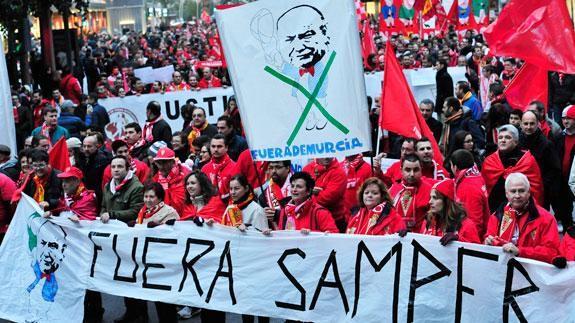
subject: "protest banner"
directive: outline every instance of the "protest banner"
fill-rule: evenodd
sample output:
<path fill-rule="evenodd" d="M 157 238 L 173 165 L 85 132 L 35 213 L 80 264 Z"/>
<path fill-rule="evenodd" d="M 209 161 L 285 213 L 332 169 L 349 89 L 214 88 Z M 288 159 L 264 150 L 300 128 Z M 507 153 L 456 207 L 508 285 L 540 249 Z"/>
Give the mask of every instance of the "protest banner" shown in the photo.
<path fill-rule="evenodd" d="M 434 100 L 436 96 L 436 82 L 435 78 L 436 70 L 432 68 L 422 68 L 420 69 L 407 69 L 403 70 L 405 76 L 415 98 L 416 102 L 420 102 L 424 99 L 430 99 Z M 377 73 L 366 74 L 365 77 L 366 89 L 367 95 L 373 98 L 381 97 L 383 77 L 383 72 L 375 72 Z M 466 73 L 465 67 L 448 67 L 448 72 L 452 78 L 454 84 L 459 81 L 466 81 L 465 73 Z"/>
<path fill-rule="evenodd" d="M 177 222 L 172 226 L 164 225 L 151 229 L 141 225 L 131 228 L 119 222 L 104 224 L 99 221 L 74 223 L 61 216 L 50 222 L 38 215 L 42 212 L 32 199 L 24 196 L 0 250 L 0 284 L 5 287 L 0 296 L 0 317 L 15 321 L 62 322 L 80 322 L 82 318 L 84 288 L 109 294 L 237 313 L 315 322 L 404 322 L 423 321 L 446 322 L 517 322 L 569 322 L 575 313 L 575 271 L 571 262 L 565 271 L 534 260 L 510 257 L 498 247 L 454 242 L 444 248 L 436 237 L 410 234 L 403 238 L 396 235 L 376 236 L 313 233 L 307 236 L 295 231 L 273 232 L 269 237 L 255 231 L 240 232 L 237 228 L 216 225 L 199 227 L 191 221 Z"/>
<path fill-rule="evenodd" d="M 233 95 L 233 89 L 229 88 L 217 88 L 213 89 L 206 89 L 199 91 L 182 91 L 148 94 L 137 96 L 129 96 L 122 98 L 118 97 L 99 100 L 99 104 L 105 107 L 110 117 L 110 122 L 106 127 L 106 133 L 108 138 L 117 139 L 122 137 L 124 132 L 124 126 L 131 122 L 136 122 L 142 125 L 146 120 L 146 106 L 151 101 L 158 101 L 162 107 L 161 113 L 163 117 L 168 123 L 173 131 L 182 129 L 183 119 L 181 116 L 181 107 L 188 103 L 192 103 L 205 109 L 208 122 L 213 123 L 217 123 L 217 118 L 223 114 L 225 108 L 229 97 Z"/>
<path fill-rule="evenodd" d="M 345 156 L 371 150 L 368 114 L 361 60 L 360 44 L 355 13 L 355 6 L 352 0 L 334 2 L 329 0 L 295 1 L 284 1 L 263 0 L 216 12 L 217 22 L 230 74 L 238 102 L 247 140 L 254 160 L 282 160 L 297 157 L 316 157 Z"/>

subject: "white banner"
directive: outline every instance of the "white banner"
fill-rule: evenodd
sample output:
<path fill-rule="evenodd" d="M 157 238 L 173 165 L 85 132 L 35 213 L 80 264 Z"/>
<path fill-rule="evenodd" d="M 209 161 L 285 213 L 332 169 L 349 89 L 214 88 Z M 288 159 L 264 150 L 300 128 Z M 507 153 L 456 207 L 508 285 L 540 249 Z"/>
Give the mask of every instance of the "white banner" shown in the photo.
<path fill-rule="evenodd" d="M 199 91 L 182 91 L 148 94 L 137 96 L 127 96 L 123 98 L 118 97 L 106 99 L 100 99 L 98 103 L 106 108 L 110 117 L 110 124 L 107 125 L 106 132 L 108 138 L 119 139 L 123 134 L 125 125 L 132 122 L 136 122 L 143 126 L 146 120 L 146 106 L 151 101 L 158 101 L 162 107 L 162 116 L 169 124 L 173 132 L 181 130 L 183 125 L 183 119 L 181 116 L 181 107 L 188 103 L 192 103 L 205 109 L 207 118 L 210 123 L 217 123 L 217 118 L 222 115 L 226 106 L 228 98 L 233 95 L 233 89 L 229 88 L 217 88 L 213 89 L 206 89 Z"/>
<path fill-rule="evenodd" d="M 323 0 L 295 0 L 287 1 L 262 0 L 216 12 L 217 21 L 231 78 L 235 88 L 246 135 L 253 157 L 258 160 L 280 160 L 298 157 L 345 156 L 371 150 L 367 103 L 365 97 L 365 85 L 363 80 L 362 63 L 354 2 L 350 0 L 341 1 Z"/>
<path fill-rule="evenodd" d="M 0 128 L 5 130 L 0 131 L 0 143 L 10 147 L 13 156 L 17 156 L 16 137 L 13 108 L 11 97 L 11 90 L 8 76 L 8 72 L 4 52 L 3 40 L 0 36 L 0 111 Z"/>
<path fill-rule="evenodd" d="M 418 103 L 425 99 L 430 99 L 435 102 L 436 94 L 436 70 L 432 68 L 423 68 L 419 69 L 408 69 L 404 70 L 404 74 L 409 85 L 414 95 L 415 100 Z M 365 79 L 367 95 L 373 98 L 381 97 L 383 81 L 383 72 L 375 72 L 377 73 L 366 74 Z M 465 67 L 448 67 L 448 71 L 453 81 L 454 86 L 459 81 L 467 81 L 465 74 L 466 72 Z"/>
<path fill-rule="evenodd" d="M 502 252 L 502 248 L 455 242 L 446 247 L 441 246 L 436 237 L 418 235 L 398 236 L 369 236 L 313 233 L 305 237 L 298 232 L 273 232 L 270 237 L 251 231 L 243 233 L 234 228 L 216 225 L 199 227 L 192 222 L 178 222 L 173 226 L 163 225 L 150 230 L 141 225 L 131 229 L 119 222 L 104 224 L 98 221 L 75 224 L 62 217 L 52 222 L 39 217 L 37 206 L 26 196 L 20 204 L 0 251 L 0 317 L 14 321 L 62 322 L 81 322 L 82 316 L 84 287 L 110 294 L 220 310 L 230 312 L 315 322 L 411 322 L 415 321 L 438 322 L 569 322 L 575 314 L 575 271 L 570 262 L 568 269 L 560 270 L 548 264 L 521 258 L 512 258 Z"/>

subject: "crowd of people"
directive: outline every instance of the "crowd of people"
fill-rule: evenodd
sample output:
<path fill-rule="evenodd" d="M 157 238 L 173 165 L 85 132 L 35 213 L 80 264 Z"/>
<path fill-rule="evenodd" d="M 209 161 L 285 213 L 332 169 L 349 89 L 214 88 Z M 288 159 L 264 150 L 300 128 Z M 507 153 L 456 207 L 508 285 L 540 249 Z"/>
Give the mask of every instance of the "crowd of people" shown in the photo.
<path fill-rule="evenodd" d="M 232 97 L 215 125 L 208 123 L 205 109 L 190 103 L 182 107 L 183 128 L 174 130 L 162 117 L 160 103 L 153 101 L 146 106 L 146 124 L 130 123 L 124 126 L 123 138 L 112 141 L 105 136 L 109 115 L 97 100 L 108 97 L 172 91 L 193 90 L 231 85 L 224 64 L 214 23 L 200 20 L 177 27 L 143 33 L 129 32 L 124 35 L 89 34 L 82 50 L 82 63 L 90 94 L 83 96 L 77 74 L 64 66 L 55 83 L 38 73 L 37 90 L 13 85 L 12 99 L 17 132 L 17 153 L 0 144 L 0 232 L 5 232 L 22 192 L 34 198 L 50 218 L 71 210 L 70 221 L 120 221 L 130 225 L 173 225 L 178 221 L 193 221 L 198 225 L 222 225 L 258 231 L 272 239 L 274 230 L 299 230 L 304 236 L 312 232 L 372 235 L 397 234 L 403 238 L 408 232 L 437 236 L 442 246 L 454 241 L 501 246 L 504 252 L 565 267 L 568 260 L 575 260 L 575 231 L 572 218 L 575 187 L 575 169 L 571 169 L 575 152 L 575 94 L 575 76 L 551 72 L 549 105 L 534 101 L 524 111 L 510 108 L 502 92 L 521 64 L 516 59 L 490 56 L 483 38 L 471 31 L 462 35 L 454 32 L 424 40 L 417 37 L 392 36 L 387 46 L 393 46 L 404 68 L 437 67 L 437 96 L 421 101 L 420 108 L 434 138 L 403 138 L 392 133 L 387 134 L 371 165 L 361 153 L 340 159 L 315 158 L 299 172 L 293 172 L 290 160 L 266 162 L 252 160 L 241 123 L 236 100 Z M 170 84 L 145 84 L 134 76 L 133 69 L 145 66 L 160 67 L 170 64 L 175 68 Z M 156 302 L 160 322 L 175 322 L 180 318 L 188 318 L 199 310 Z M 126 313 L 116 322 L 145 322 L 147 302 L 125 297 Z M 85 322 L 101 322 L 104 310 L 99 292 L 86 292 Z M 70 157 L 70 168 L 58 169 L 51 163 L 50 149 L 65 137 Z M 379 51 L 371 56 L 366 71 L 384 70 L 382 35 L 375 35 Z M 457 65 L 467 67 L 467 80 L 454 84 L 446 68 Z M 225 313 L 201 309 L 203 322 L 225 322 Z M 488 100 L 479 98 L 479 76 L 489 78 Z M 400 159 L 384 171 L 381 167 L 383 157 Z M 375 121 L 381 109 L 377 97 L 370 111 Z M 443 157 L 433 150 L 432 141 L 439 143 Z M 253 322 L 255 317 L 243 316 L 244 322 Z"/>

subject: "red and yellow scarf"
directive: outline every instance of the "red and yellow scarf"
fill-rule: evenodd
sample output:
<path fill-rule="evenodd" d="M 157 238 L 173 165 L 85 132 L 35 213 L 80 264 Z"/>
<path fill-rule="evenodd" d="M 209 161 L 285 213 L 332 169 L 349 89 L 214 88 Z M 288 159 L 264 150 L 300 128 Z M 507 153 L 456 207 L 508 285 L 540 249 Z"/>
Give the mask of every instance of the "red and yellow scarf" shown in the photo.
<path fill-rule="evenodd" d="M 194 153 L 193 142 L 194 140 L 201 135 L 201 132 L 205 130 L 209 125 L 209 124 L 206 119 L 205 124 L 200 127 L 196 127 L 192 125 L 192 129 L 189 134 L 187 138 L 189 144 L 190 150 L 190 152 Z"/>
<path fill-rule="evenodd" d="M 380 217 L 386 205 L 385 201 L 369 210 L 365 207 L 361 208 L 360 213 L 356 216 L 358 216 L 358 220 L 353 227 L 348 228 L 347 233 L 350 234 L 363 234 L 368 235 L 373 227 L 377 224 Z"/>
<path fill-rule="evenodd" d="M 45 201 L 45 185 L 47 184 L 49 176 L 50 171 L 48 171 L 45 176 L 41 178 L 36 175 L 33 176 L 33 180 L 35 184 L 35 189 L 33 197 L 35 201 L 39 203 Z"/>
<path fill-rule="evenodd" d="M 222 215 L 221 224 L 228 226 L 237 226 L 243 223 L 242 210 L 246 207 L 253 201 L 254 197 L 253 193 L 250 193 L 247 198 L 243 201 L 239 203 L 234 203 L 230 198 L 230 203 L 226 209 L 223 216 Z"/>

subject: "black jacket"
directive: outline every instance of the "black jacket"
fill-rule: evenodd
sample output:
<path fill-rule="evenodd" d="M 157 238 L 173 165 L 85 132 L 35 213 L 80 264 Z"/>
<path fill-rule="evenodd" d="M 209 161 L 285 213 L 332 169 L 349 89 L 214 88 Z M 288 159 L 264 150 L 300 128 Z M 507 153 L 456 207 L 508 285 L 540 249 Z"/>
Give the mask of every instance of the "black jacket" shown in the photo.
<path fill-rule="evenodd" d="M 153 142 L 162 141 L 163 141 L 169 146 L 167 147 L 171 147 L 172 133 L 171 127 L 169 125 L 165 120 L 161 120 L 156 123 L 153 126 L 152 130 Z"/>
<path fill-rule="evenodd" d="M 436 89 L 437 91 L 435 105 L 435 111 L 439 114 L 441 114 L 444 102 L 447 97 L 454 96 L 454 87 L 452 78 L 448 72 L 446 67 L 437 71 L 436 76 Z"/>
<path fill-rule="evenodd" d="M 541 176 L 543 180 L 543 184 L 545 197 L 545 201 L 548 202 L 551 195 L 559 191 L 561 174 L 561 162 L 557 151 L 553 145 L 538 128 L 535 133 L 529 136 L 522 133 L 520 135 L 519 142 L 519 146 L 524 149 L 528 149 L 536 160 L 541 172 Z"/>
<path fill-rule="evenodd" d="M 558 106 L 563 109 L 568 105 L 575 103 L 575 76 L 573 75 L 565 74 L 560 83 L 559 73 L 556 72 L 552 72 L 549 77 L 549 99 L 550 105 L 554 105 Z"/>
<path fill-rule="evenodd" d="M 58 204 L 60 198 L 62 194 L 62 189 L 61 180 L 56 176 L 61 172 L 57 170 L 52 170 L 48 176 L 49 176 L 48 180 L 44 188 L 44 200 L 49 203 L 49 207 L 45 210 L 50 210 L 56 208 Z M 33 179 L 34 178 L 30 178 L 23 192 L 31 197 L 33 197 L 36 190 L 36 185 Z"/>
<path fill-rule="evenodd" d="M 443 125 L 441 122 L 432 117 L 430 117 L 430 118 L 426 120 L 426 122 L 432 132 L 435 139 L 438 143 L 440 141 Z"/>
<path fill-rule="evenodd" d="M 98 150 L 97 153 L 92 155 L 88 157 L 84 157 L 80 162 L 78 166 L 82 171 L 84 175 L 83 182 L 87 189 L 95 191 L 99 202 L 101 201 L 102 193 L 102 188 L 103 174 L 105 169 L 111 161 L 102 151 Z"/>

